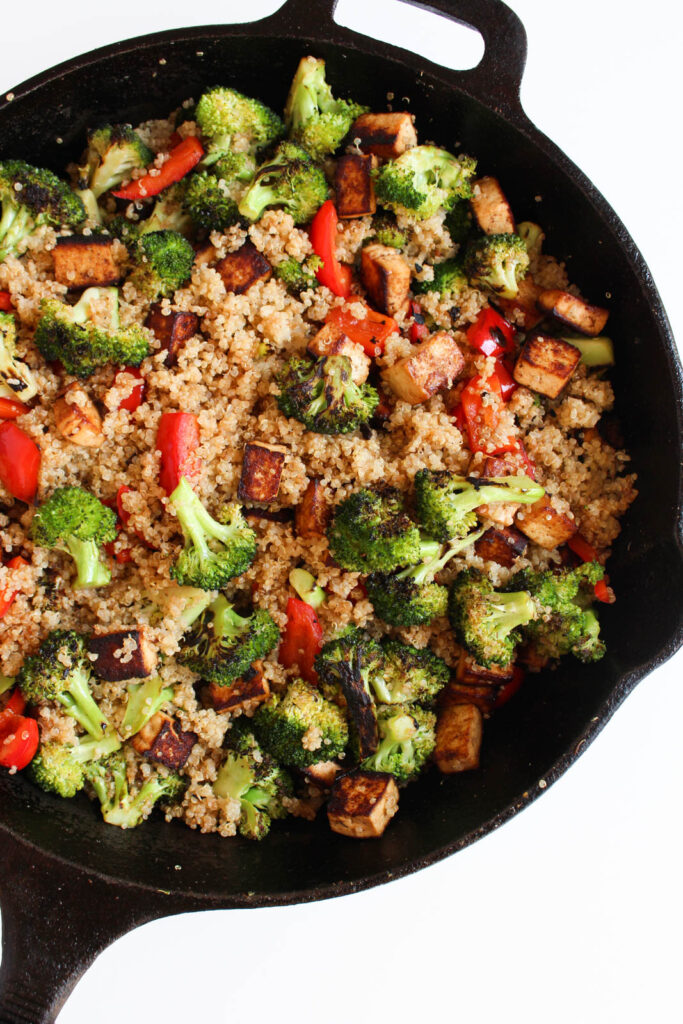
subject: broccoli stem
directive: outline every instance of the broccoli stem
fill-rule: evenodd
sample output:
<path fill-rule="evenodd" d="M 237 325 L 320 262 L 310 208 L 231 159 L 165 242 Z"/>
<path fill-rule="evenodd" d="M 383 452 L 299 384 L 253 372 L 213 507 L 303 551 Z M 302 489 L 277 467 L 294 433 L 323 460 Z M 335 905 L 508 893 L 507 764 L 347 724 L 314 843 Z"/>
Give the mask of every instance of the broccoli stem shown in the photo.
<path fill-rule="evenodd" d="M 503 639 L 518 626 L 524 625 L 536 617 L 536 606 L 530 594 L 525 591 L 513 593 L 495 593 L 489 601 L 489 613 L 488 617 L 492 628 L 498 639 Z"/>
<path fill-rule="evenodd" d="M 0 220 L 0 238 L 2 242 L 2 247 L 0 251 L 0 259 L 4 259 L 9 254 L 14 251 L 24 237 L 31 232 L 33 221 L 30 211 L 26 207 L 14 205 L 6 201 L 3 204 L 3 214 Z"/>
<path fill-rule="evenodd" d="M 423 541 L 422 548 L 424 561 L 420 565 L 407 568 L 396 574 L 396 579 L 413 579 L 418 586 L 431 583 L 438 574 L 454 556 L 472 544 L 483 535 L 486 529 L 481 529 L 462 538 L 456 538 L 451 541 L 444 550 L 437 541 Z"/>
<path fill-rule="evenodd" d="M 235 639 L 241 635 L 248 629 L 250 622 L 249 618 L 242 617 L 237 614 L 224 596 L 220 595 L 210 607 L 213 617 L 213 623 L 214 633 L 216 637 Z"/>
<path fill-rule="evenodd" d="M 111 581 L 111 573 L 108 567 L 103 563 L 99 546 L 94 540 L 83 541 L 69 535 L 66 539 L 66 545 L 76 564 L 77 570 L 77 577 L 73 585 L 77 589 L 104 586 Z"/>
<path fill-rule="evenodd" d="M 197 549 L 199 558 L 202 563 L 211 557 L 212 553 L 208 543 L 209 538 L 219 540 L 226 544 L 231 540 L 234 532 L 232 528 L 218 523 L 206 510 L 185 477 L 182 477 L 180 483 L 170 497 L 172 503 L 186 539 L 191 541 Z"/>
<path fill-rule="evenodd" d="M 68 688 L 62 693 L 57 698 L 69 715 L 78 721 L 81 726 L 95 739 L 101 739 L 111 728 L 107 720 L 98 707 L 91 693 L 87 676 L 80 668 L 72 674 Z"/>

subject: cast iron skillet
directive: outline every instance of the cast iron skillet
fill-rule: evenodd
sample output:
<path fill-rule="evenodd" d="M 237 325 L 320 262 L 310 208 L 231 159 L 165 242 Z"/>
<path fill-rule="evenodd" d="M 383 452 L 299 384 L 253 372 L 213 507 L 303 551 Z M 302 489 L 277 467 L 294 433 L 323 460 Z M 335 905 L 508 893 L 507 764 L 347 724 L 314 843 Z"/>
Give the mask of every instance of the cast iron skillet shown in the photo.
<path fill-rule="evenodd" d="M 3 941 L 0 1022 L 51 1022 L 83 970 L 108 943 L 135 926 L 158 917 L 191 910 L 288 904 L 350 893 L 417 870 L 456 851 L 505 822 L 569 767 L 639 680 L 673 654 L 683 641 L 683 558 L 681 550 L 681 493 L 682 377 L 665 313 L 642 257 L 618 218 L 582 173 L 529 122 L 520 105 L 519 90 L 527 43 L 521 21 L 499 0 L 409 0 L 480 30 L 487 47 L 479 67 L 464 72 L 445 70 L 416 55 L 367 38 L 334 24 L 335 0 L 289 0 L 276 14 L 258 23 L 178 30 L 120 43 L 73 60 L 22 84 L 0 108 L 1 154 L 61 168 L 80 151 L 87 126 L 110 120 L 139 121 L 165 112 L 216 82 L 231 84 L 280 108 L 298 59 L 310 51 L 327 59 L 330 79 L 375 109 L 385 109 L 387 91 L 410 99 L 422 137 L 474 153 L 485 172 L 500 175 L 518 218 L 540 220 L 548 236 L 547 250 L 563 258 L 575 254 L 573 277 L 596 302 L 610 291 L 611 331 L 620 352 L 614 377 L 625 441 L 641 480 L 641 493 L 657 495 L 657 501 L 639 500 L 628 515 L 609 570 L 620 600 L 601 614 L 609 655 L 596 666 L 563 665 L 552 679 L 530 679 L 516 699 L 487 723 L 481 771 L 449 779 L 433 774 L 401 795 L 401 811 L 381 841 L 353 842 L 331 834 L 325 821 L 279 823 L 266 842 L 226 841 L 154 820 L 131 833 L 104 826 L 87 798 L 63 801 L 43 793 L 20 777 L 0 776 Z"/>

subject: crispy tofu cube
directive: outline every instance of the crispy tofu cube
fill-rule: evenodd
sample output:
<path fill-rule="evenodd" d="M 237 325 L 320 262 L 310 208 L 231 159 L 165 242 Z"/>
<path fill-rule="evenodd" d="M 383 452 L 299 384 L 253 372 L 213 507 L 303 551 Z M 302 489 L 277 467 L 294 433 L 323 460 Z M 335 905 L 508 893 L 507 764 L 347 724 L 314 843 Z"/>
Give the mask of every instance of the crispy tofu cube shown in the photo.
<path fill-rule="evenodd" d="M 450 774 L 477 768 L 479 764 L 479 757 L 482 738 L 483 722 L 481 710 L 475 704 L 446 704 L 439 710 L 436 732 L 436 745 L 434 753 L 434 759 L 440 771 L 445 774 Z"/>
<path fill-rule="evenodd" d="M 251 242 L 247 241 L 236 251 L 229 254 L 216 264 L 215 268 L 222 278 L 227 293 L 243 294 L 259 281 L 267 281 L 272 273 L 272 266 Z"/>
<path fill-rule="evenodd" d="M 349 338 L 337 323 L 329 322 L 324 325 L 311 340 L 308 345 L 308 351 L 317 357 L 337 355 L 345 356 L 350 359 L 352 378 L 355 384 L 361 385 L 367 380 L 372 360 L 366 354 L 362 346 Z"/>
<path fill-rule="evenodd" d="M 309 766 L 303 769 L 303 774 L 308 780 L 325 789 L 331 788 L 338 774 L 342 770 L 340 764 L 335 761 L 324 761 Z"/>
<path fill-rule="evenodd" d="M 538 309 L 537 301 L 543 290 L 535 282 L 531 275 L 527 274 L 518 284 L 518 291 L 515 299 L 507 299 L 500 296 L 491 296 L 492 300 L 501 310 L 506 317 L 525 331 L 531 330 L 538 325 L 545 315 Z"/>
<path fill-rule="evenodd" d="M 507 567 L 512 567 L 517 559 L 525 554 L 528 544 L 528 539 L 518 530 L 511 526 L 509 527 L 490 527 L 475 543 L 475 551 L 478 556 L 489 561 L 494 561 L 498 564 Z"/>
<path fill-rule="evenodd" d="M 394 159 L 417 144 L 417 135 L 411 114 L 407 112 L 387 112 L 385 113 L 366 113 L 359 116 L 354 123 L 350 132 L 350 138 L 358 141 L 359 148 L 365 153 L 373 154 L 379 158 L 389 160 Z"/>
<path fill-rule="evenodd" d="M 338 158 L 335 173 L 334 183 L 337 213 L 340 219 L 352 218 L 375 214 L 376 204 L 372 171 L 378 160 L 373 154 L 345 154 Z"/>
<path fill-rule="evenodd" d="M 295 525 L 296 533 L 301 537 L 317 537 L 325 535 L 330 516 L 330 510 L 320 478 L 315 478 L 310 479 L 300 503 L 296 510 L 295 517 Z"/>
<path fill-rule="evenodd" d="M 157 712 L 150 720 L 130 741 L 134 749 L 149 760 L 162 764 L 172 771 L 178 771 L 184 766 L 198 738 L 195 733 L 181 730 L 177 721 L 163 712 Z"/>
<path fill-rule="evenodd" d="M 515 233 L 516 229 L 515 221 L 510 206 L 498 181 L 495 177 L 487 176 L 477 180 L 474 185 L 474 195 L 470 201 L 471 207 L 476 220 L 482 231 L 487 234 L 496 234 Z"/>
<path fill-rule="evenodd" d="M 514 667 L 512 663 L 506 666 L 493 665 L 489 667 L 480 666 L 470 655 L 463 651 L 460 657 L 456 671 L 456 681 L 464 685 L 486 685 L 493 688 L 511 681 L 514 676 Z"/>
<path fill-rule="evenodd" d="M 170 367 L 177 363 L 178 355 L 185 342 L 197 333 L 199 326 L 199 319 L 196 313 L 182 311 L 163 313 L 161 304 L 155 304 L 151 308 L 144 325 L 151 329 L 155 337 L 167 351 L 165 362 Z"/>
<path fill-rule="evenodd" d="M 592 305 L 582 299 L 562 290 L 547 290 L 541 292 L 536 301 L 539 307 L 545 312 L 550 313 L 563 323 L 583 334 L 590 336 L 598 336 L 604 328 L 609 316 L 609 311 L 603 308 Z"/>
<path fill-rule="evenodd" d="M 391 316 L 405 309 L 410 288 L 411 276 L 410 266 L 404 256 L 391 247 L 375 243 L 363 247 L 361 254 L 361 276 L 374 307 Z"/>
<path fill-rule="evenodd" d="M 577 525 L 574 519 L 554 507 L 547 494 L 530 506 L 526 506 L 518 512 L 516 519 L 516 525 L 531 541 L 548 550 L 552 550 L 565 543 L 577 532 Z"/>
<path fill-rule="evenodd" d="M 87 642 L 87 648 L 90 655 L 97 656 L 91 659 L 92 669 L 95 676 L 102 680 L 115 682 L 124 680 L 150 676 L 156 666 L 157 658 L 155 650 L 142 629 L 128 629 L 90 636 Z"/>
<path fill-rule="evenodd" d="M 76 235 L 57 239 L 57 243 L 52 252 L 54 263 L 54 276 L 57 281 L 71 289 L 114 285 L 119 279 L 121 274 L 114 258 L 114 240 L 103 236 L 93 235 Z"/>
<path fill-rule="evenodd" d="M 238 490 L 238 499 L 259 502 L 269 502 L 274 500 L 278 494 L 285 457 L 287 450 L 284 446 L 268 444 L 264 442 L 248 442 L 245 446 L 241 475 Z"/>
<path fill-rule="evenodd" d="M 458 346 L 452 337 L 445 332 L 437 332 L 418 346 L 407 356 L 383 371 L 383 378 L 398 397 L 413 405 L 426 401 L 442 388 L 450 388 L 464 367 L 464 358 Z"/>
<path fill-rule="evenodd" d="M 393 777 L 387 774 L 356 771 L 337 780 L 333 785 L 327 809 L 329 824 L 333 831 L 352 838 L 371 838 L 381 836 L 390 820 L 397 813 L 399 796 L 397 785 Z"/>
<path fill-rule="evenodd" d="M 557 398 L 574 373 L 581 359 L 581 350 L 561 339 L 538 333 L 527 339 L 518 357 L 513 374 L 516 382 L 551 398 Z"/>
<path fill-rule="evenodd" d="M 494 708 L 497 695 L 497 688 L 489 684 L 460 683 L 452 680 L 440 695 L 440 706 L 455 705 L 475 705 L 484 716 L 488 716 Z"/>
<path fill-rule="evenodd" d="M 257 660 L 241 678 L 226 687 L 211 681 L 207 691 L 209 700 L 214 710 L 220 713 L 232 712 L 247 705 L 256 705 L 264 702 L 270 696 L 270 687 L 263 675 L 263 663 Z"/>
<path fill-rule="evenodd" d="M 72 382 L 54 402 L 53 410 L 58 431 L 66 439 L 76 445 L 95 448 L 100 447 L 104 441 L 101 416 L 81 383 Z"/>

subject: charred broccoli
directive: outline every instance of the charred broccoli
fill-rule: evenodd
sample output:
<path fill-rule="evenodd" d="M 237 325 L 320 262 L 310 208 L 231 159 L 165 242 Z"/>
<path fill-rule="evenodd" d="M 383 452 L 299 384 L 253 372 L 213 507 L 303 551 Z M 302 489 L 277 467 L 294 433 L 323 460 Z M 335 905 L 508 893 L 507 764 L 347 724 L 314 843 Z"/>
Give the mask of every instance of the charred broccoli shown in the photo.
<path fill-rule="evenodd" d="M 285 108 L 285 122 L 291 137 L 317 160 L 338 149 L 356 118 L 369 109 L 351 101 L 335 99 L 325 77 L 325 61 L 309 56 L 301 59 L 291 85 Z"/>
<path fill-rule="evenodd" d="M 362 770 L 390 773 L 401 783 L 406 783 L 417 777 L 433 752 L 436 742 L 436 715 L 432 712 L 415 705 L 398 705 L 379 708 L 377 717 L 379 733 L 379 744 L 375 753 L 361 762 Z"/>
<path fill-rule="evenodd" d="M 205 680 L 226 686 L 243 675 L 256 660 L 266 657 L 279 641 L 279 630 L 271 616 L 265 609 L 258 608 L 248 617 L 239 616 L 224 596 L 220 595 L 195 622 L 191 631 L 184 638 L 179 660 L 201 675 Z"/>
<path fill-rule="evenodd" d="M 135 286 L 138 292 L 151 301 L 170 296 L 187 281 L 191 276 L 195 253 L 189 241 L 176 231 L 165 230 L 142 233 L 134 250 L 135 267 L 129 279 Z"/>
<path fill-rule="evenodd" d="M 297 678 L 292 682 L 284 694 L 273 694 L 266 703 L 260 706 L 253 718 L 255 732 L 264 749 L 284 765 L 297 768 L 304 768 L 319 761 L 332 759 L 343 754 L 348 741 L 348 728 L 344 714 L 340 708 L 325 699 L 316 688 Z"/>
<path fill-rule="evenodd" d="M 58 227 L 63 225 L 74 226 L 83 221 L 86 215 L 82 200 L 59 178 L 49 170 L 32 166 L 20 160 L 0 161 L 0 204 L 2 211 L 0 222 L 0 262 L 10 255 L 24 249 L 27 238 L 41 226 L 46 224 Z"/>
<path fill-rule="evenodd" d="M 239 800 L 241 810 L 239 824 L 239 833 L 246 838 L 259 840 L 267 835 L 272 819 L 284 818 L 288 814 L 282 800 L 293 795 L 292 782 L 287 772 L 278 765 L 267 753 L 263 752 L 249 728 L 234 724 L 227 737 L 228 751 L 212 788 L 217 797 Z"/>
<path fill-rule="evenodd" d="M 379 485 L 372 488 L 364 488 L 355 492 L 337 506 L 327 534 L 331 553 L 337 564 L 347 569 L 365 572 L 377 571 L 388 572 L 403 566 L 416 564 L 420 561 L 421 539 L 418 528 L 405 512 L 403 495 L 397 490 L 389 486 Z"/>
<path fill-rule="evenodd" d="M 444 542 L 464 536 L 477 525 L 476 509 L 483 505 L 498 503 L 533 504 L 545 494 L 545 489 L 526 476 L 509 476 L 496 478 L 474 477 L 464 477 L 445 471 L 435 471 L 420 469 L 415 477 L 416 510 L 419 520 L 429 534 Z"/>
<path fill-rule="evenodd" d="M 105 586 L 110 582 L 111 574 L 109 568 L 102 559 L 101 546 L 116 539 L 116 514 L 93 495 L 78 486 L 66 486 L 55 490 L 46 502 L 39 507 L 31 523 L 31 532 L 34 543 L 42 547 L 58 549 L 70 553 L 76 565 L 78 575 L 72 586 L 79 588 Z"/>
<path fill-rule="evenodd" d="M 28 767 L 29 777 L 45 791 L 54 793 L 64 798 L 71 798 L 84 787 L 86 779 L 86 766 L 90 763 L 101 759 L 118 750 L 122 744 L 113 732 L 104 737 L 81 740 L 73 745 L 49 741 L 41 743 L 36 754 Z"/>
<path fill-rule="evenodd" d="M 278 146 L 273 156 L 258 168 L 254 180 L 242 197 L 238 205 L 239 213 L 250 221 L 258 220 L 269 206 L 282 206 L 292 217 L 295 224 L 304 224 L 310 221 L 319 208 L 328 197 L 329 191 L 324 171 L 314 163 L 306 151 L 292 142 L 284 142 Z"/>
<path fill-rule="evenodd" d="M 348 356 L 336 355 L 316 359 L 293 357 L 276 379 L 281 389 L 277 404 L 284 415 L 297 419 L 309 430 L 316 433 L 332 435 L 350 433 L 371 418 L 379 402 L 379 394 L 370 384 L 356 385 L 352 379 L 352 365 Z"/>
<path fill-rule="evenodd" d="M 464 269 L 471 284 L 478 288 L 490 291 L 502 298 L 513 299 L 517 296 L 520 280 L 526 275 L 529 265 L 529 257 L 525 243 L 519 236 L 512 234 L 493 234 L 482 236 L 470 242 L 467 247 L 464 258 Z"/>
<path fill-rule="evenodd" d="M 420 219 L 431 217 L 443 209 L 448 211 L 461 199 L 469 198 L 472 194 L 471 180 L 475 172 L 476 162 L 468 156 L 456 157 L 444 150 L 434 146 L 423 145 L 411 148 L 394 160 L 386 163 L 377 174 L 375 185 L 377 199 L 380 204 L 397 212 L 406 212 Z"/>
<path fill-rule="evenodd" d="M 413 281 L 412 286 L 413 290 L 417 295 L 429 292 L 436 292 L 443 296 L 462 291 L 467 285 L 467 278 L 463 270 L 462 261 L 458 259 L 450 259 L 434 265 L 432 281 Z"/>
<path fill-rule="evenodd" d="M 0 397 L 6 397 L 18 399 L 24 402 L 29 402 L 38 393 L 38 387 L 34 376 L 28 365 L 16 357 L 16 326 L 14 316 L 10 313 L 0 312 Z"/>
<path fill-rule="evenodd" d="M 90 189 L 96 200 L 104 193 L 121 185 L 123 181 L 129 179 L 133 170 L 147 167 L 154 159 L 154 154 L 143 142 L 130 124 L 104 125 L 89 134 L 85 162 L 79 169 L 79 189 Z"/>
<path fill-rule="evenodd" d="M 165 775 L 157 771 L 135 791 L 131 791 L 128 784 L 126 759 L 122 752 L 118 752 L 105 759 L 87 766 L 86 775 L 101 805 L 102 815 L 105 822 L 124 829 L 136 827 L 150 815 L 157 801 L 162 800 L 172 802 L 179 798 L 185 785 L 181 777 L 175 774 Z"/>
<path fill-rule="evenodd" d="M 225 179 L 208 172 L 193 174 L 189 182 L 185 196 L 185 206 L 193 222 L 198 226 L 210 231 L 221 231 L 238 222 L 239 218 L 235 191 Z"/>
<path fill-rule="evenodd" d="M 537 616 L 537 606 L 527 590 L 506 593 L 496 591 L 489 579 L 476 569 L 467 569 L 459 574 L 449 589 L 448 614 L 457 640 L 480 665 L 487 667 L 494 664 L 507 665 L 512 661 L 516 647 L 522 638 L 520 627 L 525 626 Z"/>
<path fill-rule="evenodd" d="M 408 234 L 406 230 L 399 228 L 393 215 L 389 214 L 376 216 L 373 220 L 373 229 L 374 233 L 373 240 L 383 245 L 398 249 L 402 249 L 406 246 L 408 239 Z"/>
<path fill-rule="evenodd" d="M 313 255 L 300 262 L 293 257 L 288 257 L 277 265 L 274 269 L 275 276 L 284 283 L 289 291 L 298 296 L 304 291 L 318 287 L 316 272 L 324 263 L 320 257 Z"/>
<path fill-rule="evenodd" d="M 450 671 L 446 663 L 428 648 L 418 648 L 395 639 L 385 639 L 381 645 L 382 655 L 381 665 L 371 675 L 370 681 L 376 697 L 380 703 L 393 704 L 411 704 L 416 702 L 430 706 L 435 702 L 439 693 L 449 680 Z"/>
<path fill-rule="evenodd" d="M 353 652 L 358 652 L 360 664 L 360 672 L 364 688 L 370 694 L 370 680 L 382 666 L 383 654 L 380 645 L 367 633 L 357 627 L 347 627 L 331 640 L 324 644 L 315 660 L 315 669 L 319 679 L 320 690 L 327 699 L 343 704 L 345 699 L 342 679 L 345 669 L 350 661 Z"/>
<path fill-rule="evenodd" d="M 229 156 L 237 155 L 243 152 L 255 153 L 257 149 L 269 145 L 284 134 L 284 126 L 278 115 L 260 101 L 244 95 L 236 90 L 224 87 L 214 87 L 204 93 L 197 104 L 195 112 L 195 119 L 207 144 L 202 166 L 208 167 Z"/>

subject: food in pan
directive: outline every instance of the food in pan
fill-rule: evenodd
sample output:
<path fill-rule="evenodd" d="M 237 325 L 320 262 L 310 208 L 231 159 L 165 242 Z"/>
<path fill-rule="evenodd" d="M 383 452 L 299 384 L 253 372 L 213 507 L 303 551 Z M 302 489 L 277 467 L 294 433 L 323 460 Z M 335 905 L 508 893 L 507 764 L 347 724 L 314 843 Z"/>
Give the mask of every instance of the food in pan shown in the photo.
<path fill-rule="evenodd" d="M 591 663 L 604 655 L 596 606 L 614 601 L 604 565 L 636 490 L 609 416 L 615 399 L 607 376 L 616 348 L 604 332 L 609 311 L 585 299 L 545 248 L 542 227 L 517 220 L 499 179 L 478 172 L 475 158 L 420 140 L 409 112 L 371 110 L 336 96 L 321 60 L 305 56 L 296 71 L 282 118 L 259 100 L 217 85 L 160 121 L 92 127 L 81 161 L 65 169 L 69 181 L 13 158 L 0 163 L 0 497 L 4 563 L 0 571 L 0 763 L 65 799 L 85 790 L 110 825 L 136 827 L 156 808 L 202 831 L 262 839 L 275 819 L 326 813 L 333 830 L 355 838 L 380 836 L 399 807 L 401 789 L 429 770 L 449 774 L 478 769 L 486 721 L 536 672 L 567 656 Z"/>

